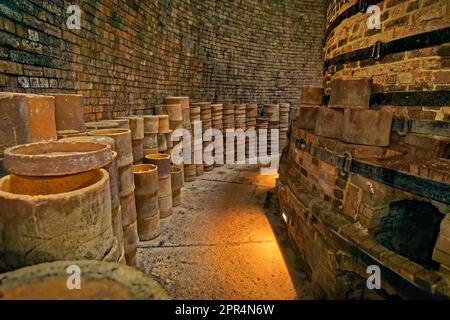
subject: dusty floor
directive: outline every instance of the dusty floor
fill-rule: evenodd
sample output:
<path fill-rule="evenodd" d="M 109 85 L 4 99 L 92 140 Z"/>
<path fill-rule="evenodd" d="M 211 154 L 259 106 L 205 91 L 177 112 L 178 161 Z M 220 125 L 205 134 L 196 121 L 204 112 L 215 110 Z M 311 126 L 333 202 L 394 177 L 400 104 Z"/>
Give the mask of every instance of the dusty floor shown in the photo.
<path fill-rule="evenodd" d="M 154 276 L 174 299 L 315 299 L 306 276 L 298 266 L 296 255 L 286 237 L 281 223 L 275 215 L 266 213 L 263 208 L 267 192 L 275 187 L 275 176 L 260 176 L 258 167 L 232 166 L 218 168 L 200 177 L 194 182 L 184 184 L 182 206 L 175 208 L 172 216 L 162 220 L 162 235 L 154 241 L 140 243 L 139 251 L 140 267 L 145 273 Z"/>

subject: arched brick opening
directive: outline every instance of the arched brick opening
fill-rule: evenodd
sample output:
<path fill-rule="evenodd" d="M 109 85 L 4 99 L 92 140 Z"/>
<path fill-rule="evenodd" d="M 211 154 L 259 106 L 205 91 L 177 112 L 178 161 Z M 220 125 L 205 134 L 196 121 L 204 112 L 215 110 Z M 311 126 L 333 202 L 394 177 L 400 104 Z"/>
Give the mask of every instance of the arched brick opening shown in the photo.
<path fill-rule="evenodd" d="M 436 243 L 440 228 L 440 224 L 444 216 L 436 207 L 426 202 L 414 200 L 402 200 L 390 204 L 389 209 L 389 214 L 382 218 L 374 233 L 376 240 L 385 247 L 429 269 L 437 269 L 440 265 L 432 260 L 433 249 Z"/>

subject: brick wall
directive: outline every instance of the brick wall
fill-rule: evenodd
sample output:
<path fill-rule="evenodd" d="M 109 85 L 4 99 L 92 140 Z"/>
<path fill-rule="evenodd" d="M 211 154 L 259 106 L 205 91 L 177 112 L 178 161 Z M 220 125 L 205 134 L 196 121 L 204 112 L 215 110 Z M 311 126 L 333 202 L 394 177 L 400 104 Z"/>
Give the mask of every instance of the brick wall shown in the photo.
<path fill-rule="evenodd" d="M 369 15 L 362 13 L 358 13 L 342 21 L 330 34 L 324 48 L 325 59 L 330 59 L 342 54 L 369 47 L 379 41 L 388 42 L 397 39 L 426 32 L 445 28 L 450 26 L 450 3 L 446 0 L 385 0 L 378 4 L 381 10 L 381 30 L 368 30 L 366 22 Z M 337 66 L 331 65 L 324 74 L 325 93 L 329 93 L 332 79 L 342 77 L 373 77 L 373 92 L 377 93 L 396 92 L 407 92 L 446 90 L 450 90 L 450 45 L 448 44 L 386 55 L 378 62 L 368 59 Z M 407 114 L 413 118 L 444 119 L 450 118 L 449 104 L 430 108 L 406 108 L 387 106 L 382 106 L 387 110 L 402 114 Z M 331 0 L 327 8 L 327 27 L 339 15 L 358 1 L 355 0 L 349 1 Z"/>
<path fill-rule="evenodd" d="M 42 93 L 47 92 L 75 92 L 84 95 L 86 120 L 102 119 L 132 111 L 138 113 L 146 112 L 155 104 L 161 103 L 164 96 L 176 94 L 188 95 L 194 100 L 213 99 L 219 101 L 265 102 L 286 101 L 296 104 L 300 87 L 307 85 L 320 85 L 322 68 L 321 36 L 325 19 L 325 0 L 265 1 L 252 0 L 214 1 L 187 0 L 169 1 L 106 0 L 69 2 L 61 0 L 10 0 L 0 2 L 0 91 L 12 91 Z M 66 24 L 68 4 L 80 4 L 82 12 L 82 30 L 68 30 Z"/>

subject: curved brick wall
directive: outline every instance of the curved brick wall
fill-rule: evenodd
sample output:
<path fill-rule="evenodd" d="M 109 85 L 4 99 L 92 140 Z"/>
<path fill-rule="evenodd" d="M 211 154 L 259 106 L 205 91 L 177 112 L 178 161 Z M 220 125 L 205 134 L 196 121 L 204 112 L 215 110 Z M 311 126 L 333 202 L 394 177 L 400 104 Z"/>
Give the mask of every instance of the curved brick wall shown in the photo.
<path fill-rule="evenodd" d="M 2 2 L 0 9 L 0 91 L 53 92 L 76 92 L 85 96 L 86 120 L 106 118 L 133 110 L 140 112 L 162 102 L 163 96 L 175 94 L 189 95 L 193 100 L 212 99 L 219 101 L 265 102 L 286 101 L 296 104 L 300 87 L 307 85 L 320 85 L 322 68 L 321 36 L 325 18 L 325 1 L 306 0 L 272 1 L 205 1 L 195 0 L 161 1 L 113 0 L 79 1 L 82 12 L 82 31 L 70 31 L 65 28 L 67 1 L 36 1 L 23 0 Z"/>
<path fill-rule="evenodd" d="M 330 34 L 325 44 L 324 51 L 326 59 L 330 59 L 342 54 L 369 47 L 379 41 L 387 42 L 417 34 L 445 28 L 450 26 L 450 6 L 447 0 L 409 0 L 405 1 L 391 0 L 385 0 L 378 4 L 381 10 L 381 30 L 368 30 L 366 23 L 368 15 L 362 13 L 358 13 L 342 21 Z M 373 92 L 393 92 L 450 90 L 450 81 L 449 44 L 436 46 L 387 55 L 378 62 L 371 60 L 365 60 L 337 66 L 330 65 L 324 76 L 325 92 L 329 94 L 331 80 L 338 77 L 373 77 Z M 386 108 L 400 114 L 407 114 L 414 118 L 444 119 L 449 117 L 449 110 L 444 105 L 431 108 Z M 331 0 L 327 7 L 327 28 L 334 19 L 357 1 L 349 1 Z"/>
<path fill-rule="evenodd" d="M 325 100 L 327 107 L 316 107 L 318 99 L 311 99 L 300 108 L 298 118 L 292 122 L 289 148 L 284 150 L 280 163 L 279 193 L 280 213 L 286 221 L 287 229 L 311 271 L 312 286 L 325 296 L 337 299 L 375 299 L 391 297 L 409 299 L 438 299 L 450 297 L 450 200 L 449 195 L 450 121 L 436 121 L 449 119 L 450 53 L 448 39 L 441 35 L 448 33 L 450 5 L 449 0 L 392 0 L 378 1 L 381 9 L 381 30 L 368 30 L 366 23 L 368 16 L 359 12 L 354 5 L 363 2 L 355 1 L 330 0 L 327 7 L 327 26 L 337 26 L 326 39 L 324 49 L 327 69 L 324 73 L 325 94 L 330 98 Z M 370 47 L 379 40 L 391 44 L 387 48 L 396 50 L 378 60 L 372 59 Z M 371 267 L 380 267 L 380 291 L 371 290 L 368 281 Z M 352 160 L 340 166 L 335 155 L 344 155 Z M 441 38 L 448 43 L 424 47 Z M 413 50 L 412 46 L 425 39 L 423 48 Z M 414 40 L 390 42 L 417 34 Z M 428 32 L 434 32 L 427 39 L 422 35 Z M 305 90 L 306 94 L 314 95 L 315 90 Z M 427 191 L 436 190 L 436 195 Z"/>

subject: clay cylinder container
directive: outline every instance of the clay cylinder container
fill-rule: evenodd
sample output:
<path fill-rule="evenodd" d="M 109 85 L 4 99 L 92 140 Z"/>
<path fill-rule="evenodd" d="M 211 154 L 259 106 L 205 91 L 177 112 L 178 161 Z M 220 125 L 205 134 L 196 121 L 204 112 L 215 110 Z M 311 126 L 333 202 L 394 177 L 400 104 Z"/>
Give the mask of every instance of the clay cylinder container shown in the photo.
<path fill-rule="evenodd" d="M 159 131 L 159 117 L 155 115 L 156 116 L 143 116 L 144 120 L 144 133 L 147 134 L 157 134 Z"/>
<path fill-rule="evenodd" d="M 158 181 L 159 187 L 158 192 L 158 196 L 161 197 L 159 198 L 168 196 L 172 194 L 171 180 L 171 176 L 167 176 L 169 177 L 159 178 Z"/>
<path fill-rule="evenodd" d="M 82 132 L 86 131 L 84 119 L 83 98 L 81 95 L 71 94 L 51 94 L 54 98 L 55 115 L 56 129 L 58 133 L 62 131 L 71 131 Z"/>
<path fill-rule="evenodd" d="M 172 206 L 175 207 L 180 206 L 182 201 L 181 193 L 181 189 L 172 192 Z"/>
<path fill-rule="evenodd" d="M 112 213 L 113 235 L 117 238 L 118 242 L 118 246 L 119 250 L 123 251 L 123 241 L 122 220 L 122 216 L 120 202 L 120 196 L 119 192 L 120 188 L 119 177 L 117 162 L 117 154 L 115 151 L 112 151 L 112 162 L 103 168 L 108 171 L 110 182 L 110 187 L 111 201 Z M 105 144 L 110 146 L 112 150 L 116 149 L 114 139 L 104 136 L 84 136 L 82 137 L 78 137 L 66 138 L 59 141 L 60 142 L 95 142 Z"/>
<path fill-rule="evenodd" d="M 172 199 L 172 195 L 170 194 L 169 196 L 163 197 L 159 197 L 158 200 L 159 205 L 160 217 L 162 219 L 170 216 L 172 213 L 173 204 Z"/>
<path fill-rule="evenodd" d="M 232 104 L 225 104 L 223 108 L 223 129 L 234 129 L 235 124 L 234 105 Z"/>
<path fill-rule="evenodd" d="M 129 122 L 129 120 L 127 119 L 115 119 L 111 120 L 107 120 L 115 123 L 118 123 L 118 128 L 123 129 L 130 129 Z"/>
<path fill-rule="evenodd" d="M 184 109 L 182 109 L 183 119 L 182 124 L 183 128 L 189 130 L 191 126 L 190 113 L 190 109 L 188 108 Z"/>
<path fill-rule="evenodd" d="M 111 121 L 105 120 L 104 121 L 90 122 L 85 123 L 86 129 L 89 130 L 109 129 L 114 129 L 119 128 L 119 123 Z"/>
<path fill-rule="evenodd" d="M 44 142 L 15 146 L 5 150 L 4 159 L 4 167 L 8 172 L 20 175 L 33 176 L 53 176 L 74 174 L 91 170 L 101 168 L 110 163 L 112 159 L 111 148 L 107 145 L 94 142 L 67 142 L 53 141 L 51 142 Z"/>
<path fill-rule="evenodd" d="M 122 218 L 121 205 L 119 204 L 118 208 L 113 208 L 112 211 L 112 225 L 113 235 L 116 237 L 118 246 L 117 254 L 117 258 L 116 261 L 120 261 L 122 255 L 124 255 L 124 246 L 123 229 Z"/>
<path fill-rule="evenodd" d="M 158 174 L 159 178 L 163 178 L 170 177 L 170 172 L 171 164 L 170 155 L 164 154 L 152 154 L 145 156 L 145 163 L 150 164 L 157 166 L 158 170 Z"/>
<path fill-rule="evenodd" d="M 56 140 L 57 136 L 55 122 L 54 98 L 50 96 L 43 96 L 27 94 L 5 92 L 0 94 L 0 157 L 2 156 L 4 149 L 16 145 L 44 141 L 49 141 Z"/>
<path fill-rule="evenodd" d="M 127 265 L 132 266 L 137 266 L 137 248 L 139 241 L 137 226 L 137 222 L 136 221 L 131 224 L 127 226 L 124 226 L 124 248 L 126 261 Z"/>
<path fill-rule="evenodd" d="M 197 178 L 198 176 L 202 176 L 204 173 L 204 168 L 203 164 L 197 164 L 196 167 L 196 174 Z"/>
<path fill-rule="evenodd" d="M 27 267 L 0 275 L 2 299 L 9 300 L 151 300 L 155 299 L 168 300 L 168 296 L 156 281 L 146 276 L 141 272 L 132 268 L 115 263 L 92 261 L 56 261 Z M 67 286 L 68 276 L 67 269 L 73 265 L 77 265 L 81 270 L 81 290 L 68 290 Z"/>
<path fill-rule="evenodd" d="M 181 104 L 168 104 L 164 105 L 159 105 L 155 106 L 155 109 L 156 115 L 168 115 L 169 117 L 169 121 L 179 121 L 181 122 L 183 120 Z"/>
<path fill-rule="evenodd" d="M 133 163 L 136 164 L 140 164 L 143 162 L 144 154 L 144 141 L 143 139 L 141 140 L 132 140 L 132 145 L 133 159 Z"/>
<path fill-rule="evenodd" d="M 112 162 L 103 168 L 107 170 L 110 178 L 111 202 L 112 208 L 114 209 L 119 207 L 120 206 L 119 185 L 118 168 L 117 163 L 117 154 L 114 150 L 112 153 Z"/>
<path fill-rule="evenodd" d="M 158 133 L 161 134 L 169 133 L 170 131 L 169 120 L 169 116 L 167 115 L 158 115 L 159 122 L 158 127 Z"/>
<path fill-rule="evenodd" d="M 171 185 L 172 189 L 173 207 L 175 207 L 181 205 L 181 189 L 183 185 L 183 180 L 182 173 L 181 169 L 176 167 L 172 167 L 171 172 Z"/>
<path fill-rule="evenodd" d="M 131 131 L 131 139 L 134 140 L 140 140 L 144 138 L 144 119 L 143 117 L 135 116 L 131 116 L 127 117 L 118 117 L 115 119 L 127 119 L 129 122 L 129 128 Z"/>
<path fill-rule="evenodd" d="M 125 256 L 132 257 L 131 261 L 127 259 L 127 264 L 134 267 L 136 262 L 135 256 L 138 240 L 132 243 L 130 239 L 138 239 L 137 233 L 136 220 L 137 215 L 134 194 L 135 187 L 134 182 L 134 178 L 132 168 L 133 158 L 132 154 L 131 131 L 126 129 L 105 129 L 101 130 L 90 131 L 88 135 L 97 136 L 107 136 L 113 138 L 115 142 L 115 146 L 118 157 L 119 187 L 120 199 L 121 205 L 124 240 Z M 131 234 L 134 230 L 135 234 L 133 238 Z M 129 241 L 127 245 L 127 236 Z"/>
<path fill-rule="evenodd" d="M 181 104 L 167 104 L 169 105 L 164 105 L 164 107 L 166 111 L 170 121 L 177 121 L 182 122 L 183 119 L 182 110 Z"/>
<path fill-rule="evenodd" d="M 142 165 L 135 165 L 133 168 L 135 178 L 136 190 L 135 195 L 137 211 L 137 224 L 139 239 L 142 241 L 147 241 L 155 238 L 160 234 L 159 217 L 158 192 L 159 186 L 157 167 L 151 164 L 146 164 Z"/>
<path fill-rule="evenodd" d="M 7 269 L 14 269 L 28 265 L 57 260 L 77 260 L 88 259 L 92 260 L 115 259 L 109 254 L 113 250 L 117 250 L 117 242 L 114 237 L 112 226 L 109 175 L 103 168 L 73 175 L 40 178 L 12 175 L 0 179 L 0 206 L 2 210 L 0 217 L 0 224 L 2 228 L 2 239 L 0 247 Z"/>
<path fill-rule="evenodd" d="M 183 110 L 184 109 L 188 109 L 189 107 L 189 97 L 186 96 L 182 97 L 168 96 L 170 97 L 165 97 L 164 102 L 168 105 L 176 104 L 180 104 Z"/>
<path fill-rule="evenodd" d="M 167 140 L 167 134 L 159 134 L 157 135 L 158 145 L 158 150 L 161 152 L 163 152 L 167 150 L 169 146 Z"/>
<path fill-rule="evenodd" d="M 147 241 L 152 240 L 156 238 L 161 234 L 160 223 L 160 217 L 159 210 L 156 215 L 146 218 L 138 220 L 138 234 L 141 241 Z"/>
<path fill-rule="evenodd" d="M 134 191 L 129 194 L 121 197 L 122 217 L 122 223 L 124 228 L 135 222 L 137 217 L 135 198 Z"/>
<path fill-rule="evenodd" d="M 128 117 L 124 117 L 116 118 L 121 120 L 124 119 L 129 122 L 129 128 L 131 131 L 132 148 L 133 156 L 133 163 L 137 164 L 142 163 L 144 155 L 144 121 L 143 117 L 132 116 Z"/>
<path fill-rule="evenodd" d="M 183 128 L 183 122 L 181 121 L 169 121 L 169 127 L 171 131 L 175 131 L 174 130 Z"/>
<path fill-rule="evenodd" d="M 184 164 L 184 181 L 187 182 L 192 182 L 196 180 L 196 168 L 195 164 Z"/>
<path fill-rule="evenodd" d="M 101 129 L 99 130 L 88 131 L 88 135 L 93 136 L 107 136 L 113 138 L 115 142 L 115 150 L 118 154 L 118 166 L 122 167 L 132 163 L 133 161 L 132 149 L 131 136 L 131 131 L 127 129 Z"/>
<path fill-rule="evenodd" d="M 172 134 L 171 132 L 164 135 L 166 135 L 166 141 L 167 147 L 168 149 L 172 149 L 174 145 L 173 144 L 172 138 Z"/>
<path fill-rule="evenodd" d="M 144 149 L 151 149 L 158 148 L 158 134 L 148 134 L 146 133 L 143 141 Z"/>
<path fill-rule="evenodd" d="M 278 104 L 267 104 L 269 105 L 264 105 L 264 115 L 268 117 L 269 122 L 278 122 L 280 118 L 279 117 L 279 109 L 280 109 Z"/>
<path fill-rule="evenodd" d="M 120 197 L 120 192 L 119 194 L 120 186 L 118 174 L 117 157 L 117 153 L 113 150 L 113 159 L 110 165 L 105 168 L 108 172 L 110 179 L 111 207 L 112 205 L 112 217 L 113 235 L 117 238 L 119 251 L 118 252 L 120 255 L 123 250 L 123 222 Z"/>
<path fill-rule="evenodd" d="M 135 179 L 136 190 L 135 191 L 135 195 L 138 218 L 146 218 L 155 215 L 158 211 L 157 202 L 155 208 L 155 202 L 147 199 L 152 199 L 158 195 L 159 186 L 158 171 L 157 167 L 151 164 L 133 165 L 133 171 Z"/>

